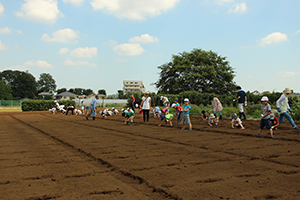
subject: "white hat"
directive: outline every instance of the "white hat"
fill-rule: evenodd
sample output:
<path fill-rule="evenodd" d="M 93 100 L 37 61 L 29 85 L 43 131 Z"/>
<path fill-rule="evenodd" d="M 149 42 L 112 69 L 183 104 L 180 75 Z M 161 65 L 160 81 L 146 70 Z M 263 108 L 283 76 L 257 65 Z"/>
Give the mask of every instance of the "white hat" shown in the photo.
<path fill-rule="evenodd" d="M 124 109 L 124 108 L 122 108 L 121 110 L 123 113 Z"/>
<path fill-rule="evenodd" d="M 165 97 L 161 96 L 160 99 L 161 100 Z"/>
<path fill-rule="evenodd" d="M 282 92 L 287 93 L 292 93 L 291 89 L 289 88 L 284 88 L 286 89 Z"/>
<path fill-rule="evenodd" d="M 175 102 L 174 104 L 173 102 L 172 107 L 176 106 Z"/>
<path fill-rule="evenodd" d="M 208 116 L 212 119 L 215 118 L 214 114 L 210 114 L 210 116 Z"/>
<path fill-rule="evenodd" d="M 263 96 L 261 100 L 262 101 L 269 101 L 268 97 L 267 96 Z"/>
<path fill-rule="evenodd" d="M 186 98 L 185 97 L 184 102 L 189 101 L 189 100 L 190 99 Z"/>
<path fill-rule="evenodd" d="M 113 110 L 115 110 L 114 106 L 112 109 Z"/>

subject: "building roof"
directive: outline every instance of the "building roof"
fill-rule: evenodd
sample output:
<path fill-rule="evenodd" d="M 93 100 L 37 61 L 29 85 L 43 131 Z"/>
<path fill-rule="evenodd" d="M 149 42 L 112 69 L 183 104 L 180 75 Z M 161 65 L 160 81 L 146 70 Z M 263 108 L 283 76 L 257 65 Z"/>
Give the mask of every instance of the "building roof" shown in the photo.
<path fill-rule="evenodd" d="M 52 96 L 53 96 L 53 94 L 48 92 L 42 92 L 37 95 L 42 96 L 49 96 L 47 95 Z"/>
<path fill-rule="evenodd" d="M 75 94 L 70 92 L 63 92 L 54 96 L 56 96 L 56 97 L 60 96 L 71 97 L 75 97 L 79 96 Z"/>

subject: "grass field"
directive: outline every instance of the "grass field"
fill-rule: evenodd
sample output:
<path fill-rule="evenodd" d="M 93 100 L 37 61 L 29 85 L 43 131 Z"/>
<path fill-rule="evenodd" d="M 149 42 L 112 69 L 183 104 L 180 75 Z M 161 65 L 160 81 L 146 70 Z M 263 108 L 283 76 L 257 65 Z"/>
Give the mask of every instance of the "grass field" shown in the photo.
<path fill-rule="evenodd" d="M 21 107 L 0 107 L 0 112 L 22 112 Z"/>

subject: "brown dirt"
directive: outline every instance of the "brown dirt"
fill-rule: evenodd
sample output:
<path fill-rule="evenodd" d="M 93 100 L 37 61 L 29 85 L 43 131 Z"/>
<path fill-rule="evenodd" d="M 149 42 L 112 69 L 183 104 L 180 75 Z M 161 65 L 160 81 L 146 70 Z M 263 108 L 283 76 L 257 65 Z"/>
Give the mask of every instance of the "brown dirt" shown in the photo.
<path fill-rule="evenodd" d="M 133 126 L 124 126 L 124 119 L 119 116 L 114 116 L 104 120 L 98 116 L 95 121 L 87 121 L 83 116 L 52 114 L 48 112 L 24 112 L 22 113 L 0 113 L 0 199 L 23 199 L 27 200 L 50 199 L 139 199 L 143 200 L 152 199 L 254 199 L 300 199 L 300 131 L 293 130 L 290 124 L 284 122 L 275 133 L 275 138 L 271 139 L 268 131 L 264 129 L 261 137 L 255 137 L 259 127 L 259 121 L 244 121 L 246 130 L 230 129 L 229 120 L 222 120 L 218 126 L 210 127 L 199 118 L 192 117 L 193 131 L 183 130 L 177 125 L 173 128 L 164 126 L 158 128 L 159 119 L 151 118 L 149 123 L 144 123 L 137 116 Z"/>

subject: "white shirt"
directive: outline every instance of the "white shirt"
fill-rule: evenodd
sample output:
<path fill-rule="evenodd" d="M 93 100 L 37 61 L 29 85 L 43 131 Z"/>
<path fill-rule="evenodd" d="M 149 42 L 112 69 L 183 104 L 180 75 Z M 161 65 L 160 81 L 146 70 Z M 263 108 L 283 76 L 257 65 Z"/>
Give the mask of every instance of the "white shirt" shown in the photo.
<path fill-rule="evenodd" d="M 150 110 L 150 102 L 149 102 L 151 99 L 151 97 L 145 98 L 147 97 L 144 97 L 142 98 L 143 102 L 142 109 L 149 110 Z"/>

